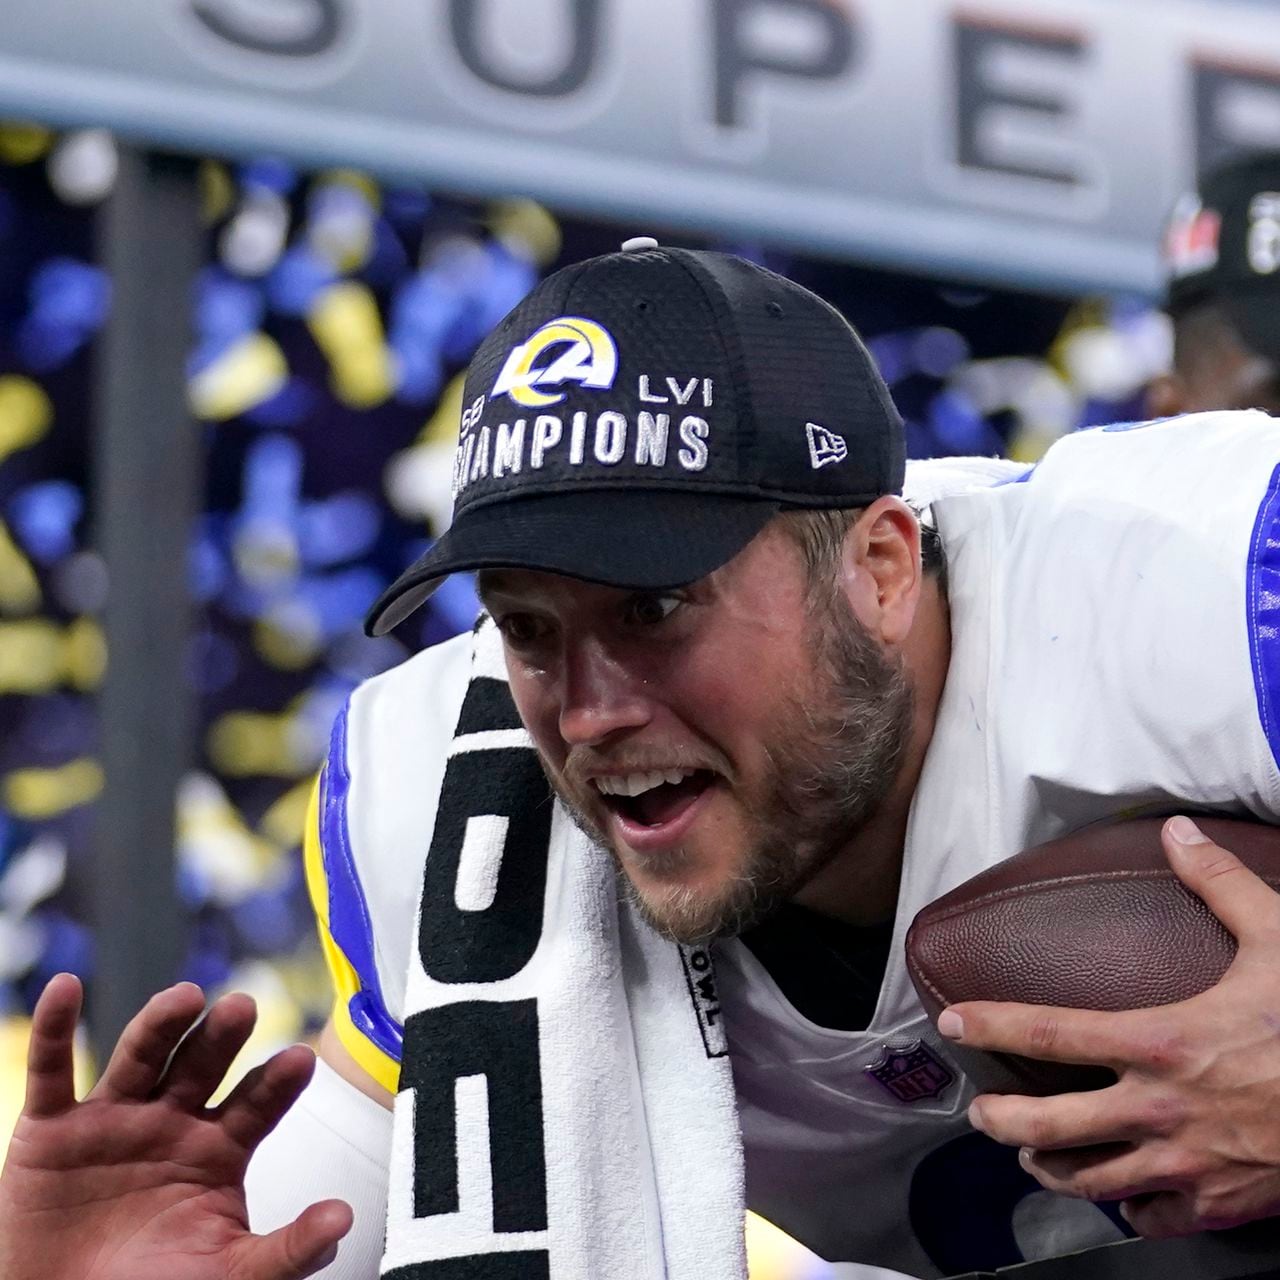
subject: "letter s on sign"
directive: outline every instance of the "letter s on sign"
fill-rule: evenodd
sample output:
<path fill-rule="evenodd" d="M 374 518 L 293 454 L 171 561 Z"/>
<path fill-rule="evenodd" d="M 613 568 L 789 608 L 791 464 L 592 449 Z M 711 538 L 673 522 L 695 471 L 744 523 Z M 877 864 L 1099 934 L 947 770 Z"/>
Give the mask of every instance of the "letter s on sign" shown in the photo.
<path fill-rule="evenodd" d="M 302 58 L 326 53 L 336 45 L 342 34 L 343 22 L 338 0 L 193 0 L 192 12 L 209 31 L 223 39 L 242 48 L 264 53 Z"/>

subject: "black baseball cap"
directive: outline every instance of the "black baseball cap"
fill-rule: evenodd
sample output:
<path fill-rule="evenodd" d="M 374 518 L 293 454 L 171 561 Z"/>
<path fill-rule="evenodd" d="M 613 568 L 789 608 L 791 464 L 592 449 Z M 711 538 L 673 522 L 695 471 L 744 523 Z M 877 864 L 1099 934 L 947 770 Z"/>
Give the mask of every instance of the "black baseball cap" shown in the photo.
<path fill-rule="evenodd" d="M 1203 175 L 1196 191 L 1184 196 L 1176 205 L 1166 231 L 1164 253 L 1167 276 L 1166 307 L 1175 318 L 1203 302 L 1217 302 L 1229 316 L 1247 345 L 1257 354 L 1280 359 L 1280 151 L 1240 157 Z"/>
<path fill-rule="evenodd" d="M 370 635 L 385 634 L 425 601 L 443 577 L 456 571 L 503 567 L 535 569 L 628 589 L 666 589 L 686 585 L 728 562 L 783 508 L 854 507 L 902 489 L 905 461 L 902 422 L 866 348 L 840 312 L 796 283 L 733 255 L 662 247 L 646 236 L 626 243 L 621 251 L 565 267 L 538 285 L 484 341 L 468 369 L 453 477 L 454 513 L 451 527 L 376 601 L 365 624 Z"/>

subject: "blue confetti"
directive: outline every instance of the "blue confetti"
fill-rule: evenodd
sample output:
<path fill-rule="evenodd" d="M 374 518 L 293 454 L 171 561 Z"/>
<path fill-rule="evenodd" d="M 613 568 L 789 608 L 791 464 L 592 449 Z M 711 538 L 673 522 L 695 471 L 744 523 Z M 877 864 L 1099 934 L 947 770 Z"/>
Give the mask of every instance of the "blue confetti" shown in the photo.
<path fill-rule="evenodd" d="M 20 491 L 10 500 L 8 511 L 10 520 L 24 548 L 34 559 L 51 564 L 76 549 L 75 527 L 83 513 L 84 499 L 80 490 L 68 481 L 51 480 L 32 485 Z"/>
<path fill-rule="evenodd" d="M 378 504 L 370 497 L 355 490 L 303 505 L 299 518 L 299 543 L 304 564 L 308 566 L 327 566 L 357 558 L 370 550 L 379 536 L 382 520 Z"/>

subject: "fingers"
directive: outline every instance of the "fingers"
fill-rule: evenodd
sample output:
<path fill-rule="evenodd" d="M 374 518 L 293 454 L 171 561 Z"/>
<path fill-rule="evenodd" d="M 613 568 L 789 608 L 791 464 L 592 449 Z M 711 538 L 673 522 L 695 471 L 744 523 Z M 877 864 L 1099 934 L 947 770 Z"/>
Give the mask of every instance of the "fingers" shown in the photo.
<path fill-rule="evenodd" d="M 1101 1147 L 1068 1151 L 1034 1151 L 1024 1147 L 1020 1153 L 1020 1164 L 1047 1189 L 1066 1196 L 1090 1200 L 1122 1200 L 1151 1193 L 1181 1188 L 1189 1181 L 1189 1174 L 1179 1163 L 1180 1156 L 1171 1148 L 1146 1146 L 1135 1148 L 1125 1144 L 1113 1144 Z"/>
<path fill-rule="evenodd" d="M 24 1112 L 31 1117 L 54 1116 L 75 1104 L 73 1058 L 74 1035 L 82 1006 L 83 992 L 79 980 L 70 974 L 62 973 L 50 980 L 37 1002 L 33 1015 L 28 1054 L 28 1071 Z"/>
<path fill-rule="evenodd" d="M 1196 1219 L 1191 1201 L 1187 1196 L 1177 1193 L 1162 1193 L 1126 1199 L 1120 1206 L 1120 1213 L 1139 1235 L 1152 1238 L 1166 1238 L 1188 1235 L 1203 1229 Z"/>
<path fill-rule="evenodd" d="M 203 1008 L 204 998 L 200 988 L 190 983 L 182 983 L 158 993 L 125 1028 L 93 1094 L 118 1099 L 140 1101 L 146 1099 L 158 1084 L 170 1057 Z"/>
<path fill-rule="evenodd" d="M 1138 1151 L 1122 1143 L 1078 1151 L 1031 1151 L 1025 1146 L 1019 1153 L 1019 1163 L 1043 1187 L 1062 1196 L 1099 1201 L 1122 1199 L 1176 1187 L 1181 1181 L 1172 1171 L 1161 1169 L 1150 1151 Z"/>
<path fill-rule="evenodd" d="M 1184 885 L 1199 896 L 1229 931 L 1240 941 L 1262 934 L 1280 935 L 1280 897 L 1232 853 L 1209 840 L 1189 818 L 1173 817 L 1162 828 L 1162 843 L 1171 866 Z"/>
<path fill-rule="evenodd" d="M 1092 1146 L 1166 1136 L 1176 1128 L 1180 1118 L 1174 1101 L 1149 1089 L 1135 1090 L 1119 1084 L 1101 1090 L 1042 1098 L 1013 1095 L 985 1095 L 975 1098 L 969 1109 L 969 1120 L 977 1130 L 1004 1144 L 1035 1149 L 1039 1151 Z"/>
<path fill-rule="evenodd" d="M 344 1201 L 330 1200 L 310 1206 L 292 1223 L 264 1237 L 248 1237 L 237 1246 L 238 1258 L 235 1274 L 246 1280 L 304 1280 L 333 1261 L 339 1240 L 350 1230 L 353 1220 L 351 1208 Z"/>
<path fill-rule="evenodd" d="M 160 1087 L 167 1098 L 188 1109 L 203 1108 L 222 1081 L 236 1056 L 248 1040 L 256 1021 L 256 1008 L 252 998 L 242 993 L 234 993 L 216 1000 L 205 1016 L 183 1039 L 174 1054 Z"/>
<path fill-rule="evenodd" d="M 990 1002 L 957 1003 L 940 1014 L 937 1026 L 942 1035 L 967 1047 L 1015 1054 L 1052 1062 L 1114 1067 L 1133 1060 L 1134 1021 L 1138 1014 L 1120 1014 L 1046 1006 Z"/>
<path fill-rule="evenodd" d="M 282 1051 L 246 1075 L 215 1113 L 225 1132 L 244 1150 L 246 1159 L 275 1127 L 295 1102 L 312 1077 L 315 1066 L 315 1054 L 306 1046 L 296 1045 Z"/>

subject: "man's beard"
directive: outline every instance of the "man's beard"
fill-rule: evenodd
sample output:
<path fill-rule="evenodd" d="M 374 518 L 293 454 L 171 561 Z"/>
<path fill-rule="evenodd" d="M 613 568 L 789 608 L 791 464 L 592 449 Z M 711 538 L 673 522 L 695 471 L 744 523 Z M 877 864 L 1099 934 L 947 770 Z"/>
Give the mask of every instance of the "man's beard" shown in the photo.
<path fill-rule="evenodd" d="M 767 765 L 758 803 L 738 794 L 746 813 L 748 842 L 732 880 L 713 896 L 677 885 L 645 898 L 637 891 L 605 833 L 575 802 L 565 781 L 547 774 L 579 829 L 613 854 L 622 892 L 649 925 L 672 940 L 692 945 L 740 933 L 778 908 L 832 861 L 876 812 L 894 781 L 911 733 L 913 694 L 901 660 L 885 653 L 839 596 L 814 623 L 812 683 L 806 693 L 787 702 L 765 746 Z"/>

